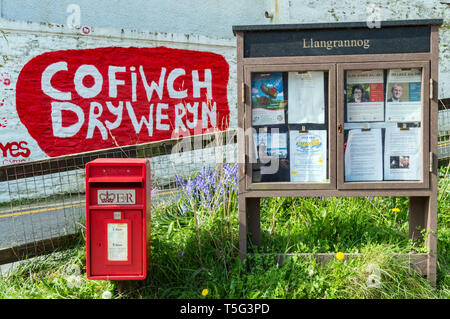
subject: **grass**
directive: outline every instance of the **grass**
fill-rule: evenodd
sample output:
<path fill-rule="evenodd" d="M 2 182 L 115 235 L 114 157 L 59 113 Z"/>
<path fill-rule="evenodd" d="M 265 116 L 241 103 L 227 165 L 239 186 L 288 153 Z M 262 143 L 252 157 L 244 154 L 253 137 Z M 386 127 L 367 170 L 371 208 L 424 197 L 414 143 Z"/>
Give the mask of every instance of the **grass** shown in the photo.
<path fill-rule="evenodd" d="M 78 243 L 75 247 L 19 264 L 15 270 L 0 280 L 0 298 L 101 298 L 105 292 L 110 292 L 113 298 L 221 298 L 252 299 L 257 298 L 346 299 L 448 299 L 450 295 L 450 222 L 449 180 L 447 167 L 440 167 L 438 199 L 438 270 L 436 287 L 431 286 L 427 280 L 410 267 L 406 259 L 395 257 L 395 253 L 426 252 L 423 241 L 413 243 L 408 238 L 408 197 L 346 198 L 263 198 L 261 208 L 261 254 L 251 254 L 244 263 L 239 259 L 238 219 L 236 177 L 230 166 L 217 171 L 203 171 L 189 181 L 180 181 L 185 195 L 178 201 L 153 207 L 150 269 L 146 280 L 138 282 L 127 290 L 119 289 L 117 282 L 87 280 L 85 274 L 85 234 L 81 231 Z M 341 260 L 334 258 L 324 265 L 319 265 L 314 258 L 293 255 L 281 264 L 270 254 L 275 252 L 301 253 L 305 252 L 322 253 L 362 253 L 353 258 Z M 381 278 L 379 289 L 368 287 L 369 267 L 379 266 Z M 206 296 L 201 294 L 208 288 Z"/>

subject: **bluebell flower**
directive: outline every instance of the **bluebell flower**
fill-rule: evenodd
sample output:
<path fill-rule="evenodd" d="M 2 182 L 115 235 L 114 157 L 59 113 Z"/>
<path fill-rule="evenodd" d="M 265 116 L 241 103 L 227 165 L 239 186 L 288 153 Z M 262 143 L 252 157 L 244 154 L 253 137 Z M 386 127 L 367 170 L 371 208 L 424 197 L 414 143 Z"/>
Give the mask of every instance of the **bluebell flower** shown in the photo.
<path fill-rule="evenodd" d="M 181 207 L 183 213 L 185 213 L 191 206 L 193 202 L 200 206 L 209 210 L 213 210 L 218 208 L 222 205 L 226 205 L 228 202 L 228 198 L 231 194 L 235 194 L 237 197 L 238 169 L 238 165 L 233 165 L 223 164 L 221 172 L 208 168 L 203 168 L 198 172 L 196 176 L 192 177 L 185 181 L 177 176 L 176 179 L 177 183 L 182 190 L 186 200 Z"/>

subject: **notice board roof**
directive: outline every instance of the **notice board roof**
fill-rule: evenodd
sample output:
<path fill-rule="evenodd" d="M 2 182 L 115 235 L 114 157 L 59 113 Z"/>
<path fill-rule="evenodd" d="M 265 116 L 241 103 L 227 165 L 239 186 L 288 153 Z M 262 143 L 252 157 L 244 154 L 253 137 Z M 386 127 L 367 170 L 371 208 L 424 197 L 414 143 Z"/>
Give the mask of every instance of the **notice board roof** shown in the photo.
<path fill-rule="evenodd" d="M 233 33 L 240 32 L 250 32 L 273 31 L 282 31 L 324 29 L 349 28 L 363 28 L 368 27 L 367 22 L 337 22 L 335 23 L 321 23 L 299 24 L 275 24 L 253 25 L 236 25 L 232 27 Z M 422 19 L 418 20 L 406 20 L 384 21 L 380 21 L 380 27 L 414 26 L 436 25 L 440 25 L 443 23 L 443 19 Z"/>

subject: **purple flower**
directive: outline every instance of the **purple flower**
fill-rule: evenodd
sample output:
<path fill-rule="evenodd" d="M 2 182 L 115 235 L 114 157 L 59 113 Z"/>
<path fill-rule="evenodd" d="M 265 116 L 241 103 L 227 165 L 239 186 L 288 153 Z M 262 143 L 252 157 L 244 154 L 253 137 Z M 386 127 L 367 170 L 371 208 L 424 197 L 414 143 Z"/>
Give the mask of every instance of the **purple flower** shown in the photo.
<path fill-rule="evenodd" d="M 183 215 L 190 210 L 188 208 L 185 204 L 186 203 L 182 203 L 181 208 L 182 212 L 180 213 Z"/>
<path fill-rule="evenodd" d="M 176 182 L 183 191 L 185 197 L 185 202 L 182 204 L 181 209 L 183 214 L 188 211 L 192 201 L 196 202 L 202 207 L 212 210 L 226 204 L 231 193 L 235 194 L 237 197 L 238 165 L 232 165 L 224 164 L 221 173 L 210 168 L 204 168 L 199 171 L 195 177 L 190 178 L 186 181 L 176 176 Z"/>

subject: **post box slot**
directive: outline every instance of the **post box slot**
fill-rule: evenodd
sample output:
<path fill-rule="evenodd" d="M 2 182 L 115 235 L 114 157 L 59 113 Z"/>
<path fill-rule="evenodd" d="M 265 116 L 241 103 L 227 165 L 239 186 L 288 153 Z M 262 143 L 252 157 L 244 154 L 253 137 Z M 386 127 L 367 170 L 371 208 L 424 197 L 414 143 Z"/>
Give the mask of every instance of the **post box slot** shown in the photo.
<path fill-rule="evenodd" d="M 137 183 L 142 184 L 143 180 L 143 178 L 141 177 L 137 177 L 133 176 L 129 177 L 125 176 L 105 176 L 103 177 L 89 177 L 88 180 L 89 183 Z"/>

